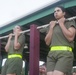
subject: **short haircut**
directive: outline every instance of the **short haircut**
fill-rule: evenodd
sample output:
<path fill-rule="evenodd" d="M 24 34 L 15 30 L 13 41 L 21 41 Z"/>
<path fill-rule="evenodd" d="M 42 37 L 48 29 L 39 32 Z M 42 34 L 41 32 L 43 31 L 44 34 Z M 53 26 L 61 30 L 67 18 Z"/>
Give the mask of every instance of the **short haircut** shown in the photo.
<path fill-rule="evenodd" d="M 59 8 L 64 12 L 66 12 L 65 8 L 62 6 L 56 6 Z"/>
<path fill-rule="evenodd" d="M 23 29 L 23 27 L 19 25 L 17 25 L 14 27 L 19 26 L 22 31 Z"/>

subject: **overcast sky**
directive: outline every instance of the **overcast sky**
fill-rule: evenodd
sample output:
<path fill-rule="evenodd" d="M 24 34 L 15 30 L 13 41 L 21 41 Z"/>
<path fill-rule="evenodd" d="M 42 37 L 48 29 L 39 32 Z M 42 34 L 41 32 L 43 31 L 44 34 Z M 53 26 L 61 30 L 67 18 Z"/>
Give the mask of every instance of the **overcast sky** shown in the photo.
<path fill-rule="evenodd" d="M 32 12 L 34 12 L 47 6 L 55 2 L 56 1 L 60 1 L 58 0 L 0 0 L 0 27 L 4 26 L 4 25 L 16 20 L 16 19 L 20 19 L 18 18 L 28 15 Z"/>

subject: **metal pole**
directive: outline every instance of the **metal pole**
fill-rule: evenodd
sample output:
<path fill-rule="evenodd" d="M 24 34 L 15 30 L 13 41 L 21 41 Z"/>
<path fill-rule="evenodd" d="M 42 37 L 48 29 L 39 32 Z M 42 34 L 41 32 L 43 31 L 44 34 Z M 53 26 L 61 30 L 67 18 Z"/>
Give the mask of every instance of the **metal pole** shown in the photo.
<path fill-rule="evenodd" d="M 30 28 L 31 29 L 30 34 L 30 49 L 29 62 L 30 62 L 29 65 L 29 75 L 39 75 L 39 52 L 40 48 L 39 50 L 40 46 L 40 37 L 38 29 L 37 31 L 37 26 L 35 25 L 31 25 Z"/>
<path fill-rule="evenodd" d="M 45 24 L 47 25 L 43 25 L 36 28 L 39 29 L 45 28 L 49 26 L 49 24 Z M 74 19 L 76 19 L 76 16 L 66 19 L 66 21 L 70 21 Z M 30 29 L 26 30 L 19 33 L 25 33 L 30 32 Z M 3 39 L 9 37 L 9 35 L 4 36 L 0 37 L 0 39 Z M 13 36 L 15 35 L 13 34 L 12 34 Z"/>
<path fill-rule="evenodd" d="M 2 59 L 1 48 L 1 39 L 0 42 L 0 71 L 1 71 L 2 65 Z M 0 73 L 1 73 L 1 72 L 0 72 Z"/>

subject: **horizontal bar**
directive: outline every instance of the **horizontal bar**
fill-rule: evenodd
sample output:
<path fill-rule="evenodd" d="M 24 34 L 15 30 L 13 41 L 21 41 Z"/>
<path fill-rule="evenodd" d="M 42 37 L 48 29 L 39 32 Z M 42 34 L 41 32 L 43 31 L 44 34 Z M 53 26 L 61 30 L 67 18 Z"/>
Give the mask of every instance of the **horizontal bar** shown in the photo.
<path fill-rule="evenodd" d="M 8 35 L 0 37 L 0 39 L 8 38 L 10 36 Z M 30 29 L 26 30 L 19 33 L 25 33 L 30 31 Z M 14 34 L 11 35 L 14 36 Z"/>
<path fill-rule="evenodd" d="M 37 27 L 37 29 L 45 28 L 46 27 L 50 25 L 48 24 L 45 25 Z M 10 36 L 8 35 L 0 37 L 0 39 L 8 38 Z M 25 33 L 30 32 L 30 29 L 26 30 L 19 33 Z M 14 34 L 11 35 L 14 36 Z"/>
<path fill-rule="evenodd" d="M 37 29 L 40 29 L 45 28 L 49 26 L 49 24 L 45 24 L 47 25 L 38 26 Z M 76 16 L 66 19 L 66 21 L 70 21 L 71 20 L 76 19 Z M 30 32 L 30 29 L 26 30 L 19 33 L 25 33 Z M 9 35 L 4 36 L 0 37 L 0 39 L 3 39 L 9 37 Z M 13 34 L 12 34 L 13 36 L 15 35 Z"/>

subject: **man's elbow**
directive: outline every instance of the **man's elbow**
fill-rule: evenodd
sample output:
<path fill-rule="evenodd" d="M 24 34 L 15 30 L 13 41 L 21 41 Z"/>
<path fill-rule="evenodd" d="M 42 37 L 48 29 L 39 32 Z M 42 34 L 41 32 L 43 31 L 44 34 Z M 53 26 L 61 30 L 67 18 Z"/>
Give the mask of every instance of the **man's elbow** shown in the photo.
<path fill-rule="evenodd" d="M 72 42 L 74 39 L 74 37 L 72 37 L 67 40 L 70 42 Z"/>
<path fill-rule="evenodd" d="M 5 46 L 5 51 L 8 52 L 8 48 L 6 47 Z"/>
<path fill-rule="evenodd" d="M 45 42 L 48 47 L 50 44 L 50 43 L 45 37 Z"/>
<path fill-rule="evenodd" d="M 14 45 L 14 49 L 17 50 L 20 48 L 20 45 Z"/>
<path fill-rule="evenodd" d="M 14 49 L 17 50 L 20 48 L 18 46 L 14 46 Z"/>
<path fill-rule="evenodd" d="M 51 44 L 47 41 L 45 42 L 48 47 L 49 45 Z"/>

